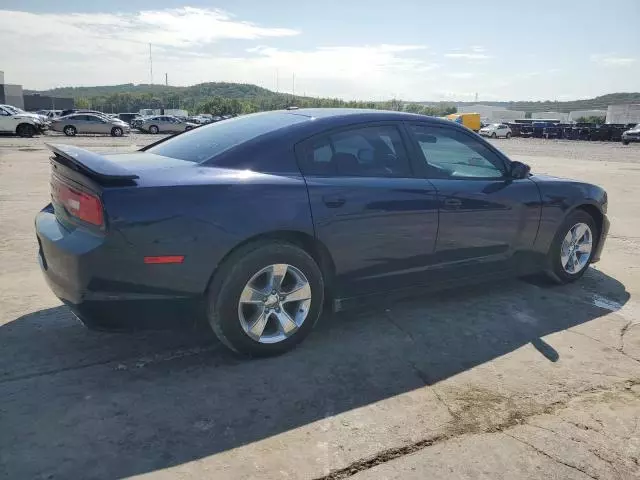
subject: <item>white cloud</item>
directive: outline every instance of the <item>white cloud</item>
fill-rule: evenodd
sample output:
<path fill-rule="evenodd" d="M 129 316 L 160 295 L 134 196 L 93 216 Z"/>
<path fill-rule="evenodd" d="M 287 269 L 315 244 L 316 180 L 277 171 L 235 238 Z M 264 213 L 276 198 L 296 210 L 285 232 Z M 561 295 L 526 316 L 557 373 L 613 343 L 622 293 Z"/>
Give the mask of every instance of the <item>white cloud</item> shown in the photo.
<path fill-rule="evenodd" d="M 460 59 L 477 60 L 485 60 L 493 57 L 481 52 L 473 51 L 471 52 L 454 52 L 446 53 L 444 56 L 448 58 Z"/>
<path fill-rule="evenodd" d="M 38 89 L 70 85 L 95 85 L 149 82 L 149 43 L 153 43 L 153 67 L 155 82 L 164 78 L 164 72 L 168 73 L 170 84 L 187 85 L 212 81 L 253 83 L 272 89 L 276 89 L 276 70 L 280 78 L 278 87 L 282 91 L 292 91 L 292 74 L 296 75 L 296 93 L 349 98 L 386 98 L 411 95 L 429 80 L 429 74 L 440 66 L 429 59 L 431 55 L 425 45 L 381 43 L 372 45 L 322 46 L 303 49 L 255 44 L 276 37 L 290 37 L 302 33 L 294 29 L 257 25 L 242 21 L 221 10 L 182 8 L 144 11 L 132 14 L 40 14 L 0 10 L 0 44 L 4 46 L 3 65 L 8 81 Z M 242 42 L 253 39 L 253 46 Z"/>
<path fill-rule="evenodd" d="M 589 57 L 591 61 L 598 64 L 602 66 L 611 67 L 625 67 L 630 66 L 637 62 L 637 58 L 620 56 L 615 54 L 594 54 Z"/>
<path fill-rule="evenodd" d="M 179 47 L 189 47 L 207 44 L 227 39 L 237 39 L 252 40 L 268 37 L 283 37 L 297 35 L 301 32 L 293 29 L 261 27 L 251 23 L 232 19 L 231 15 L 223 11 L 185 7 L 180 9 L 151 10 L 130 14 L 112 14 L 108 13 L 63 15 L 59 14 L 38 14 L 15 11 L 0 11 L 3 33 L 18 35 L 26 35 L 25 28 L 29 28 L 42 35 L 51 35 L 51 39 L 64 41 L 74 37 L 77 41 L 84 38 L 136 43 L 151 43 L 158 46 Z M 84 45 L 77 45 L 78 49 Z"/>
<path fill-rule="evenodd" d="M 479 76 L 479 74 L 472 72 L 450 72 L 452 73 L 448 73 L 445 75 L 451 78 L 464 79 L 471 78 Z"/>

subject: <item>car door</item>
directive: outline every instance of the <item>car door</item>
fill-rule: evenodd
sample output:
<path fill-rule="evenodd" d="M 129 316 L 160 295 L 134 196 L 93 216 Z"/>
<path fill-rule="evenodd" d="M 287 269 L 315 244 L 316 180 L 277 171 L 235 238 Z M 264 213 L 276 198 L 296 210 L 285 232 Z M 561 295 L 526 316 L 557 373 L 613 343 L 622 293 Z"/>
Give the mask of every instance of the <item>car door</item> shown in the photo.
<path fill-rule="evenodd" d="M 0 108 L 0 131 L 5 132 L 14 132 L 16 128 L 16 122 L 13 121 L 13 115 L 8 111 L 1 107 Z"/>
<path fill-rule="evenodd" d="M 107 122 L 100 117 L 96 115 L 85 115 L 86 123 L 86 132 L 95 134 L 106 133 L 105 131 L 107 128 Z"/>
<path fill-rule="evenodd" d="M 330 250 L 335 266 L 337 296 L 348 296 L 405 287 L 420 281 L 434 248 L 438 225 L 438 217 L 435 189 L 427 179 L 415 177 L 406 146 L 407 137 L 398 124 L 365 124 L 336 130 L 312 138 L 295 147 L 299 163 L 306 180 L 316 236 Z"/>
<path fill-rule="evenodd" d="M 69 124 L 75 127 L 77 132 L 81 134 L 86 133 L 92 133 L 90 128 L 89 121 L 89 116 L 84 114 L 79 114 L 77 115 L 72 115 L 67 118 L 67 122 L 65 125 Z"/>
<path fill-rule="evenodd" d="M 439 211 L 439 226 L 434 259 L 438 264 L 451 266 L 453 275 L 468 275 L 493 269 L 511 269 L 519 258 L 519 254 L 531 250 L 539 225 L 541 209 L 540 191 L 531 179 L 513 179 L 508 171 L 509 161 L 487 142 L 472 134 L 445 125 L 409 124 L 408 128 L 422 162 L 424 174 L 436 188 Z"/>
<path fill-rule="evenodd" d="M 171 118 L 166 116 L 162 116 L 161 118 L 160 116 L 160 131 L 163 132 L 169 133 L 174 132 L 175 128 Z"/>

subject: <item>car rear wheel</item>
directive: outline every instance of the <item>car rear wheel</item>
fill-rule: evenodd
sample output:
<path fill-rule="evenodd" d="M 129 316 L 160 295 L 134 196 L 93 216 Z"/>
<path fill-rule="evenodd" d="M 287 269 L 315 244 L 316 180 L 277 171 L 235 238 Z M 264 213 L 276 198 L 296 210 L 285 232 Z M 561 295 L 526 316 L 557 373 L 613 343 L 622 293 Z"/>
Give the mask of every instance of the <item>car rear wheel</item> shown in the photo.
<path fill-rule="evenodd" d="M 261 357 L 281 354 L 293 348 L 311 332 L 321 313 L 324 300 L 324 285 L 322 273 L 313 258 L 306 252 L 295 245 L 276 241 L 251 243 L 231 254 L 216 273 L 209 289 L 207 314 L 208 320 L 217 337 L 229 348 L 243 355 Z"/>
<path fill-rule="evenodd" d="M 63 130 L 64 134 L 68 136 L 75 136 L 77 133 L 77 131 L 75 127 L 70 125 L 66 126 L 65 126 Z"/>
<path fill-rule="evenodd" d="M 120 137 L 123 135 L 123 131 L 122 128 L 118 127 L 114 127 L 111 131 L 111 135 L 115 137 Z"/>
<path fill-rule="evenodd" d="M 592 216 L 582 210 L 576 210 L 568 216 L 557 232 L 548 254 L 548 263 L 547 272 L 550 278 L 556 282 L 562 284 L 574 281 L 581 277 L 587 269 L 591 261 L 598 237 L 598 230 Z"/>
<path fill-rule="evenodd" d="M 152 134 L 157 134 L 159 132 L 159 128 L 157 126 L 153 125 L 149 127 L 149 132 Z"/>
<path fill-rule="evenodd" d="M 32 125 L 28 124 L 20 124 L 16 129 L 16 132 L 20 137 L 29 138 L 36 134 L 36 130 Z"/>

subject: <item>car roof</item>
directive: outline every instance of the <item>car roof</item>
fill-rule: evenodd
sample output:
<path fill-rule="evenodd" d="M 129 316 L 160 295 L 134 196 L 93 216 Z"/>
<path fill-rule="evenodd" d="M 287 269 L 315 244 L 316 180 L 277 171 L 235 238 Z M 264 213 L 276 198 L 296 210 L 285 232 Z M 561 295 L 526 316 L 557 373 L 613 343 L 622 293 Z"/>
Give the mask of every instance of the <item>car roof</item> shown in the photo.
<path fill-rule="evenodd" d="M 368 119 L 393 120 L 409 120 L 407 121 L 423 120 L 426 118 L 437 120 L 444 122 L 448 121 L 422 115 L 404 112 L 373 109 L 339 108 L 295 108 L 297 109 L 279 110 L 273 112 L 304 116 L 314 119 L 344 118 L 347 117 L 352 119 L 359 117 Z"/>

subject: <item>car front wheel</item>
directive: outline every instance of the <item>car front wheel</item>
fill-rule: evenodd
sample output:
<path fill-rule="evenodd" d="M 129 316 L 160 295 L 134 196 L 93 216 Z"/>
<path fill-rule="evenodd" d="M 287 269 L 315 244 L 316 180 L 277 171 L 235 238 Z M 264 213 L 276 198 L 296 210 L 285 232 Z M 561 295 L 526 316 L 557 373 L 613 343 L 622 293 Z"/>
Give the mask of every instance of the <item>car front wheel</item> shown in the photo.
<path fill-rule="evenodd" d="M 556 235 L 548 254 L 548 268 L 547 272 L 552 279 L 558 283 L 568 283 L 576 280 L 584 274 L 591 261 L 598 237 L 598 231 L 593 217 L 583 210 L 576 210 L 566 218 Z"/>
<path fill-rule="evenodd" d="M 208 320 L 217 337 L 229 348 L 243 355 L 261 357 L 281 354 L 293 348 L 310 333 L 321 314 L 324 300 L 324 283 L 322 273 L 314 260 L 306 251 L 292 244 L 276 241 L 267 241 L 247 245 L 234 252 L 223 263 L 211 283 L 208 298 Z"/>

